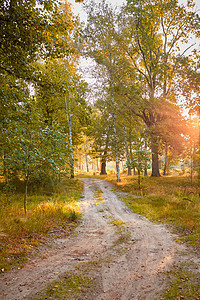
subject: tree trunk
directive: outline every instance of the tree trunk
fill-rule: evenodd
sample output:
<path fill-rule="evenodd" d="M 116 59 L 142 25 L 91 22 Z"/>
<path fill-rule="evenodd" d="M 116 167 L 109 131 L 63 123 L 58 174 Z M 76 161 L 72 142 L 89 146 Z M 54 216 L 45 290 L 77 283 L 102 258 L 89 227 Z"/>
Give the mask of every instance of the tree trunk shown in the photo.
<path fill-rule="evenodd" d="M 113 127 L 115 142 L 115 150 L 116 166 L 117 178 L 117 182 L 120 182 L 121 181 L 120 176 L 119 162 L 118 155 L 118 142 L 116 129 L 115 114 L 113 114 Z"/>
<path fill-rule="evenodd" d="M 8 180 L 8 171 L 6 165 L 6 161 L 5 163 L 6 159 L 6 152 L 4 148 L 3 153 L 3 175 L 6 181 L 7 184 Z"/>
<path fill-rule="evenodd" d="M 167 168 L 168 154 L 168 146 L 166 143 L 165 148 L 165 160 L 163 174 L 165 176 L 167 172 Z"/>
<path fill-rule="evenodd" d="M 67 104 L 66 96 L 65 98 L 66 112 L 68 120 L 69 128 L 69 134 L 70 150 L 70 168 L 71 178 L 74 178 L 74 163 L 73 150 L 72 133 L 71 116 L 71 110 L 70 95 L 68 98 L 68 107 Z"/>
<path fill-rule="evenodd" d="M 28 180 L 26 180 L 25 183 L 25 187 L 24 202 L 24 210 L 26 216 L 27 210 L 27 194 L 28 184 Z"/>
<path fill-rule="evenodd" d="M 152 151 L 152 172 L 151 176 L 155 177 L 159 177 L 160 176 L 159 167 L 159 162 L 158 145 L 158 138 L 156 137 L 154 137 L 152 141 L 151 149 Z"/>
<path fill-rule="evenodd" d="M 89 172 L 89 168 L 87 156 L 87 152 L 85 155 L 86 167 L 87 172 Z"/>
<path fill-rule="evenodd" d="M 80 153 L 79 153 L 78 166 L 79 170 L 83 169 L 82 168 L 82 158 Z"/>
<path fill-rule="evenodd" d="M 101 165 L 101 170 L 100 175 L 107 175 L 106 168 L 106 160 L 102 160 Z"/>
<path fill-rule="evenodd" d="M 147 154 L 147 134 L 146 129 L 147 131 L 147 127 L 145 124 L 145 150 Z M 144 176 L 147 176 L 147 163 L 146 154 L 145 157 L 145 163 L 144 172 Z"/>
<path fill-rule="evenodd" d="M 131 137 L 131 133 L 129 130 L 129 149 L 130 151 L 131 163 L 133 160 L 132 145 Z M 136 171 L 134 166 L 133 169 L 133 174 L 136 175 Z"/>
<path fill-rule="evenodd" d="M 191 152 L 190 163 L 190 167 L 191 171 L 190 169 L 191 173 L 190 171 L 191 186 L 193 183 L 193 176 L 194 162 L 194 149 L 192 143 L 191 145 Z"/>
<path fill-rule="evenodd" d="M 126 126 L 124 124 L 123 128 L 124 126 L 124 136 L 125 144 L 126 154 L 128 169 L 128 176 L 132 175 L 131 172 L 130 160 L 129 155 L 128 149 L 127 138 L 126 130 Z"/>
<path fill-rule="evenodd" d="M 141 173 L 139 169 L 138 170 L 138 186 L 140 190 L 141 188 Z"/>
<path fill-rule="evenodd" d="M 128 176 L 131 176 L 132 175 L 131 168 L 132 167 L 128 166 Z"/>
<path fill-rule="evenodd" d="M 97 171 L 99 171 L 99 163 L 98 158 L 96 159 Z"/>
<path fill-rule="evenodd" d="M 113 120 L 113 130 L 114 134 L 115 150 L 116 167 L 117 177 L 117 182 L 119 182 L 121 181 L 120 176 L 119 162 L 118 153 L 118 140 L 116 128 L 116 116 L 115 107 L 114 94 L 113 81 L 113 77 L 111 72 L 111 100 L 113 108 L 112 116 Z"/>

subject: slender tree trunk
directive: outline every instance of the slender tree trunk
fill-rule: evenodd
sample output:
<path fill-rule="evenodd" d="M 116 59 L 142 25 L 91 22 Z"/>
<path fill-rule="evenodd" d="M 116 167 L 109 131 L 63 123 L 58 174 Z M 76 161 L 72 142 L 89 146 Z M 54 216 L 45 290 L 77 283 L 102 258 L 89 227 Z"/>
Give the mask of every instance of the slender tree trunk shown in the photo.
<path fill-rule="evenodd" d="M 152 142 L 151 148 L 152 150 L 152 172 L 151 176 L 155 177 L 159 177 L 160 176 L 159 167 L 159 162 L 158 145 L 158 139 L 157 137 L 153 137 Z"/>
<path fill-rule="evenodd" d="M 107 175 L 106 168 L 107 153 L 108 149 L 109 135 L 107 135 L 106 139 L 106 143 L 105 147 L 104 152 L 101 158 L 101 170 L 100 175 Z"/>
<path fill-rule="evenodd" d="M 89 166 L 87 152 L 88 148 L 87 143 L 87 139 L 86 137 L 85 139 L 83 134 L 84 145 L 85 159 L 86 167 L 86 171 L 89 172 Z"/>
<path fill-rule="evenodd" d="M 198 129 L 199 129 L 199 133 L 198 148 L 198 162 L 197 160 L 198 168 L 198 176 L 199 190 L 199 198 L 200 196 L 200 105 L 198 111 L 199 124 Z"/>
<path fill-rule="evenodd" d="M 81 170 L 81 166 L 82 162 L 81 154 L 79 152 L 79 157 L 78 166 L 79 170 Z"/>
<path fill-rule="evenodd" d="M 141 188 L 141 173 L 139 169 L 138 171 L 138 184 L 140 190 Z"/>
<path fill-rule="evenodd" d="M 147 127 L 145 124 L 145 150 L 147 154 L 147 134 L 146 129 L 147 131 Z M 144 172 L 144 176 L 147 176 L 147 163 L 146 154 L 145 157 L 145 163 Z"/>
<path fill-rule="evenodd" d="M 71 108 L 70 95 L 68 98 L 68 104 L 67 106 L 67 101 L 65 96 L 66 113 L 68 118 L 69 130 L 69 134 L 70 150 L 70 168 L 71 178 L 74 178 L 74 165 L 73 148 L 72 133 L 71 116 Z"/>
<path fill-rule="evenodd" d="M 87 172 L 89 172 L 89 166 L 88 162 L 87 153 L 85 153 L 85 157 L 86 167 Z"/>
<path fill-rule="evenodd" d="M 128 149 L 127 138 L 126 127 L 124 124 L 123 128 L 124 126 L 124 136 L 125 144 L 126 154 L 128 169 L 128 174 L 129 176 L 133 174 L 131 174 L 131 170 L 130 159 Z"/>
<path fill-rule="evenodd" d="M 115 110 L 114 93 L 113 82 L 112 73 L 111 76 L 111 98 L 113 109 L 112 118 L 113 116 L 113 130 L 114 134 L 115 150 L 116 167 L 117 177 L 117 182 L 120 182 L 121 181 L 120 176 L 119 160 L 118 155 L 118 141 L 116 127 L 116 117 Z"/>
<path fill-rule="evenodd" d="M 168 146 L 166 143 L 165 148 L 165 159 L 164 168 L 163 175 L 165 176 L 167 173 L 167 169 L 168 155 Z"/>
<path fill-rule="evenodd" d="M 3 153 L 3 175 L 7 184 L 8 181 L 8 171 L 6 165 L 6 152 L 4 148 Z"/>
<path fill-rule="evenodd" d="M 131 160 L 132 163 L 133 160 L 132 145 L 131 134 L 131 133 L 129 130 L 129 148 Z M 133 174 L 136 175 L 136 171 L 134 166 L 133 169 Z"/>
<path fill-rule="evenodd" d="M 191 172 L 190 172 L 191 186 L 193 183 L 193 175 L 194 161 L 194 150 L 191 144 L 191 151 L 190 164 Z"/>
<path fill-rule="evenodd" d="M 27 210 L 27 198 L 28 184 L 28 179 L 26 179 L 25 183 L 25 187 L 24 202 L 24 212 L 26 216 Z"/>
<path fill-rule="evenodd" d="M 98 158 L 96 159 L 97 171 L 99 171 L 99 163 Z"/>
<path fill-rule="evenodd" d="M 115 150 L 116 164 L 117 180 L 117 182 L 120 182 L 121 181 L 120 176 L 119 162 L 118 155 L 118 142 L 116 129 L 115 114 L 113 114 L 113 127 L 115 142 Z"/>

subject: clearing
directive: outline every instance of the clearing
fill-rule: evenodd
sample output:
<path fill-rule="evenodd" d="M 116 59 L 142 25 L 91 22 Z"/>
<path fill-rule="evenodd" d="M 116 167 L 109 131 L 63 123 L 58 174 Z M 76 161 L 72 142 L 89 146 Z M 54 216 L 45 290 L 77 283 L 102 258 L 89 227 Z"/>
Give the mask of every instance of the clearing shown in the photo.
<path fill-rule="evenodd" d="M 30 299 L 38 297 L 44 299 L 95 299 L 99 300 L 118 299 L 124 300 L 139 299 L 156 299 L 161 291 L 165 286 L 165 282 L 163 273 L 167 271 L 175 260 L 180 260 L 181 255 L 177 254 L 183 252 L 185 247 L 175 242 L 176 236 L 172 235 L 165 226 L 158 224 L 153 224 L 144 217 L 134 213 L 126 207 L 124 203 L 119 200 L 121 193 L 117 194 L 112 184 L 104 180 L 83 178 L 84 186 L 84 198 L 81 198 L 80 209 L 83 214 L 80 224 L 72 235 L 66 238 L 62 238 L 52 239 L 49 245 L 42 245 L 38 255 L 29 259 L 25 266 L 21 269 L 11 271 L 1 275 L 0 290 L 0 299 Z M 41 290 L 46 288 L 47 284 L 57 279 L 60 280 L 64 276 L 75 270 L 81 271 L 82 267 L 93 282 L 93 289 L 86 288 L 83 293 L 81 285 L 79 286 L 80 294 L 79 296 L 73 294 L 73 287 L 70 295 L 70 288 L 65 297 L 61 296 L 56 298 L 52 296 L 47 296 L 44 291 L 41 295 Z"/>

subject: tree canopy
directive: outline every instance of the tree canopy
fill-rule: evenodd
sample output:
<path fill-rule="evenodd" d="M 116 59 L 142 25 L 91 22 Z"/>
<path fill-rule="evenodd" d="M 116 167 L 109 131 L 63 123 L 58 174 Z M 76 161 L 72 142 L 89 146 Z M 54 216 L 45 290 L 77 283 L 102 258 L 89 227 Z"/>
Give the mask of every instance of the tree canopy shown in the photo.
<path fill-rule="evenodd" d="M 191 121 L 199 114 L 199 49 L 194 39 L 199 40 L 199 15 L 195 10 L 194 1 L 188 1 L 186 6 L 177 1 L 161 0 L 128 0 L 121 8 L 115 9 L 105 0 L 98 3 L 89 0 L 83 4 L 87 14 L 87 22 L 84 27 L 72 12 L 71 5 L 66 1 L 44 0 L 1 0 L 0 5 L 0 92 L 1 100 L 0 107 L 1 117 L 0 128 L 1 132 L 0 145 L 2 175 L 7 183 L 18 176 L 28 183 L 50 177 L 54 180 L 59 180 L 60 174 L 64 173 L 73 176 L 79 149 L 84 149 L 87 140 L 87 151 L 83 150 L 91 159 L 101 158 L 101 173 L 106 173 L 106 163 L 112 160 L 116 162 L 117 180 L 120 181 L 120 162 L 127 167 L 129 176 L 133 170 L 147 174 L 147 169 L 151 164 L 152 176 L 161 176 L 160 169 L 166 174 L 171 162 L 179 161 L 193 151 L 194 155 L 194 166 L 198 165 L 199 146 L 192 133 Z M 79 70 L 79 57 L 89 57 L 95 62 L 97 79 L 100 83 L 98 89 L 98 96 L 92 104 L 89 100 L 90 92 L 84 77 Z M 192 117 L 184 117 L 183 112 L 186 108 Z"/>

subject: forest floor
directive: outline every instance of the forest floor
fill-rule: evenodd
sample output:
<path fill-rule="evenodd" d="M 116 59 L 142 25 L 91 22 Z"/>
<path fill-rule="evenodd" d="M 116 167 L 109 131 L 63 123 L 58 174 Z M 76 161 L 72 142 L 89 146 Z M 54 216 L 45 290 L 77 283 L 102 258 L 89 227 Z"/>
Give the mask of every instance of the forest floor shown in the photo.
<path fill-rule="evenodd" d="M 166 274 L 174 264 L 179 264 L 183 262 L 199 263 L 192 255 L 188 256 L 186 246 L 176 242 L 176 237 L 164 225 L 152 223 L 144 217 L 134 213 L 126 207 L 126 205 L 118 199 L 126 193 L 118 192 L 111 183 L 103 180 L 82 178 L 84 185 L 84 196 L 81 200 L 80 207 L 83 216 L 79 225 L 75 230 L 73 234 L 65 238 L 50 239 L 48 243 L 40 246 L 36 256 L 32 254 L 23 268 L 10 271 L 0 275 L 0 299 L 81 299 L 101 300 L 162 299 L 160 294 L 166 287 Z M 199 268 L 196 272 L 200 272 Z"/>

